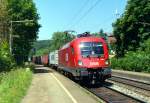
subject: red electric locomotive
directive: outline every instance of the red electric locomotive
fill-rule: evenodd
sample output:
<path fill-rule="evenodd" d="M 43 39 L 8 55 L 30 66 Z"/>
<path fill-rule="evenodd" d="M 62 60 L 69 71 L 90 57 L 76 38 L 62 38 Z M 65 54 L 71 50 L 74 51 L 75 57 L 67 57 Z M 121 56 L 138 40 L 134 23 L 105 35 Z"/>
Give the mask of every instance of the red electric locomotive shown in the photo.
<path fill-rule="evenodd" d="M 97 37 L 92 36 L 88 34 L 81 34 L 83 35 L 78 35 L 77 38 L 76 38 L 62 47 L 59 51 L 58 56 L 59 54 L 59 68 L 73 75 L 74 78 L 75 76 L 75 79 L 82 80 L 85 78 L 93 82 L 98 81 L 103 81 L 106 79 L 111 77 L 111 70 L 109 66 L 109 59 L 108 48 L 106 43 L 104 39 Z"/>

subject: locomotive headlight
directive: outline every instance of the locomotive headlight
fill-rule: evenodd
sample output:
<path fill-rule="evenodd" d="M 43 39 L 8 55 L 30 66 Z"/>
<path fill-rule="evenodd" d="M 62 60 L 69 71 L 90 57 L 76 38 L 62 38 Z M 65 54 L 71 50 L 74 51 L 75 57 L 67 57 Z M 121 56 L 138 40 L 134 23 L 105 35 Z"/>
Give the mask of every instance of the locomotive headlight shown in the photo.
<path fill-rule="evenodd" d="M 106 66 L 107 65 L 109 64 L 109 60 L 107 59 L 105 62 Z"/>
<path fill-rule="evenodd" d="M 83 62 L 80 60 L 78 60 L 78 65 L 81 66 L 83 65 Z"/>

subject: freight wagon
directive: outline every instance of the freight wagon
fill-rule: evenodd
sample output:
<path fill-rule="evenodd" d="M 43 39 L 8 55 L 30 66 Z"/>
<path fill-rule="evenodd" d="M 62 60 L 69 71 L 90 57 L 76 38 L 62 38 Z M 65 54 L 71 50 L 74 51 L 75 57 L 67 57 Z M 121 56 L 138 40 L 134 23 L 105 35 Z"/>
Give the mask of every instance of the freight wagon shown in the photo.
<path fill-rule="evenodd" d="M 50 52 L 49 57 L 49 66 L 54 67 L 52 68 L 57 68 L 58 66 L 58 50 L 54 50 L 56 51 Z"/>
<path fill-rule="evenodd" d="M 44 64 L 42 65 L 47 66 L 49 63 L 49 55 L 47 54 L 42 56 L 41 57 L 41 64 Z"/>

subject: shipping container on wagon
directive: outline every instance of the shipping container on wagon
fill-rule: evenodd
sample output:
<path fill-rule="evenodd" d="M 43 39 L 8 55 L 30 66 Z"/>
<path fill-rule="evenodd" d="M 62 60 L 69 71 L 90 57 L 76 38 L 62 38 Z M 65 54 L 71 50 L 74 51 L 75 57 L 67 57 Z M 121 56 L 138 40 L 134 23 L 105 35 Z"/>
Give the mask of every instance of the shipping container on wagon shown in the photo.
<path fill-rule="evenodd" d="M 48 54 L 41 56 L 41 61 L 42 65 L 47 66 L 49 63 L 49 58 Z"/>
<path fill-rule="evenodd" d="M 58 50 L 54 50 L 56 51 L 50 52 L 49 57 L 49 64 L 50 66 L 54 66 L 57 67 L 58 65 Z"/>
<path fill-rule="evenodd" d="M 41 64 L 41 56 L 36 56 L 36 60 L 35 63 L 37 64 Z"/>
<path fill-rule="evenodd" d="M 36 59 L 36 57 L 35 56 L 31 57 L 32 64 L 33 63 L 35 63 Z"/>
<path fill-rule="evenodd" d="M 31 61 L 36 64 L 42 64 L 41 60 L 41 56 L 33 56 L 32 58 L 31 56 Z"/>

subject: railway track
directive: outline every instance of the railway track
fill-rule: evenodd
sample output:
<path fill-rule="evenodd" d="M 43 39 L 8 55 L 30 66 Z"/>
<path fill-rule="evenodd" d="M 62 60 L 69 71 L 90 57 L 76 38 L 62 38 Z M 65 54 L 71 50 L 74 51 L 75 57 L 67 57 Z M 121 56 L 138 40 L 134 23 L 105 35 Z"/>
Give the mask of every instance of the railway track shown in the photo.
<path fill-rule="evenodd" d="M 121 83 L 127 85 L 135 87 L 140 89 L 145 90 L 150 92 L 150 83 L 147 83 L 136 80 L 131 79 L 123 77 L 115 76 L 111 76 L 113 77 L 109 79 L 109 80 Z"/>
<path fill-rule="evenodd" d="M 104 84 L 104 85 L 99 86 L 101 87 L 89 87 L 91 88 L 87 87 L 86 88 L 86 89 L 94 94 L 103 100 L 107 103 L 145 103 L 145 102 L 135 98 L 131 96 L 129 96 L 125 94 L 111 88 L 109 86 L 113 85 L 108 82 L 105 83 Z"/>
<path fill-rule="evenodd" d="M 108 81 L 104 83 L 101 87 L 91 88 L 87 88 L 90 92 L 94 93 L 94 94 L 108 103 L 117 103 L 115 102 L 120 103 L 149 103 L 150 101 L 149 102 L 150 94 L 150 83 L 147 83 L 140 81 L 128 78 L 116 76 L 112 76 L 112 78 L 108 79 Z M 122 85 L 118 85 L 116 83 L 121 83 L 119 84 L 123 84 Z M 135 89 L 131 89 L 131 87 L 133 88 L 137 88 Z M 124 87 L 121 86 L 123 85 L 127 85 L 126 86 L 122 86 Z M 119 86 L 120 90 L 118 88 Z M 113 81 L 113 82 L 109 82 L 112 81 Z M 138 92 L 141 91 L 143 92 Z M 114 82 L 115 82 L 116 82 L 115 84 Z M 117 90 L 116 88 L 117 86 Z"/>
<path fill-rule="evenodd" d="M 94 94 L 98 97 L 105 101 L 107 103 L 147 103 L 146 101 L 135 97 L 133 93 L 133 95 L 130 95 L 126 94 L 126 92 L 119 91 L 115 89 L 111 88 L 112 86 L 117 85 L 110 82 L 106 82 L 102 84 L 99 84 L 93 87 L 94 86 L 90 87 L 88 87 L 90 86 L 85 83 L 87 82 L 81 83 L 81 82 L 79 83 L 78 81 L 78 85 L 79 84 L 86 89 Z M 150 91 L 149 83 L 143 83 L 143 82 L 130 79 L 122 77 L 114 76 L 113 75 L 111 79 L 108 79 L 114 81 L 115 81 L 120 83 L 128 85 L 139 88 L 141 89 Z M 142 85 L 144 84 L 145 86 Z"/>

